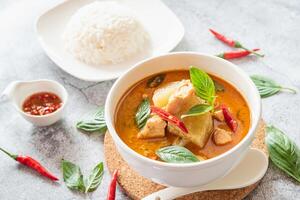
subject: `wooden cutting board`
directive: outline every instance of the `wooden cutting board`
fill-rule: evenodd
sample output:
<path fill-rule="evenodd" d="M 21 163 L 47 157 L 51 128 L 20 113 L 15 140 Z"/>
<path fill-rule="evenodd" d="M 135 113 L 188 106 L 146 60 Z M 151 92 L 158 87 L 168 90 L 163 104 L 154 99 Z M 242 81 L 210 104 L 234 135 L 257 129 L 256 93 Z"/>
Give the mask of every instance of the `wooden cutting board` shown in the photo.
<path fill-rule="evenodd" d="M 118 182 L 120 186 L 127 195 L 132 199 L 137 200 L 142 198 L 152 193 L 164 188 L 166 187 L 153 182 L 152 181 L 141 176 L 131 169 L 127 163 L 125 162 L 117 151 L 112 138 L 109 133 L 106 133 L 105 140 L 104 139 L 105 157 L 106 163 L 111 174 L 115 169 L 119 169 L 119 175 Z M 259 183 L 258 182 L 245 188 L 230 190 L 198 192 L 191 194 L 178 198 L 180 200 L 239 200 L 244 198 L 252 191 L 256 188 Z M 256 148 L 261 150 L 268 155 L 266 146 L 264 142 L 265 134 L 265 123 L 261 120 L 252 145 L 253 148 Z"/>

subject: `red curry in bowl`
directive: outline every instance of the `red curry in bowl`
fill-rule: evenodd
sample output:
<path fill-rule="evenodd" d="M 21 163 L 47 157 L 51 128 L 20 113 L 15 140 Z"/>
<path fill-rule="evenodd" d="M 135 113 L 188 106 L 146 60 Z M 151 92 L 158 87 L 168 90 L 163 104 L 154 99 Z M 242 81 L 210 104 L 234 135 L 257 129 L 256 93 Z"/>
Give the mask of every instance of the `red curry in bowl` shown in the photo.
<path fill-rule="evenodd" d="M 250 127 L 250 111 L 247 103 L 239 91 L 226 81 L 212 75 L 207 74 L 201 70 L 191 67 L 191 70 L 170 71 L 154 75 L 146 78 L 135 84 L 128 90 L 119 103 L 115 122 L 116 130 L 122 140 L 132 149 L 138 153 L 151 159 L 177 163 L 192 162 L 204 160 L 217 156 L 227 151 L 236 145 L 245 137 Z"/>

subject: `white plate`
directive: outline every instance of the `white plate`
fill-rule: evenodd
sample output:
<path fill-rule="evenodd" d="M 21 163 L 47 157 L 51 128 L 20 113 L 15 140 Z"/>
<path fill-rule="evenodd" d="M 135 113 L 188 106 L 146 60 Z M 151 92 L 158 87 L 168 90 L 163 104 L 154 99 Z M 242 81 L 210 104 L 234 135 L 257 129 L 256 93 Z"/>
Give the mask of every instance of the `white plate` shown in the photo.
<path fill-rule="evenodd" d="M 68 0 L 48 10 L 38 18 L 36 25 L 36 32 L 42 46 L 49 57 L 62 69 L 68 73 L 80 79 L 88 81 L 100 81 L 113 79 L 118 77 L 134 64 L 146 58 L 171 51 L 182 40 L 184 33 L 184 27 L 174 13 L 159 0 L 114 0 L 129 7 L 134 11 L 138 18 L 143 24 L 150 35 L 152 46 L 151 52 L 146 55 L 140 55 L 128 61 L 115 65 L 104 65 L 94 66 L 86 64 L 77 60 L 64 50 L 61 36 L 68 21 L 72 15 L 74 13 L 81 7 L 87 4 L 96 1 L 94 0 Z"/>

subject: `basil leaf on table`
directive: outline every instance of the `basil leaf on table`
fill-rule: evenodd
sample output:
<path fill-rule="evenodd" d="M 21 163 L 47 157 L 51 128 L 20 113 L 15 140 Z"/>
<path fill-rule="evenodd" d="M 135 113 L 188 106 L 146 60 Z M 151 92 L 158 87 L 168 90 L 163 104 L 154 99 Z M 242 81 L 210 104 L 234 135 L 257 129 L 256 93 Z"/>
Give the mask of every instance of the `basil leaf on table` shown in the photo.
<path fill-rule="evenodd" d="M 195 67 L 191 66 L 190 71 L 190 75 L 191 81 L 195 89 L 197 96 L 198 96 L 209 103 L 211 105 L 213 105 L 215 98 L 215 86 L 213 81 L 206 72 L 203 71 Z"/>
<path fill-rule="evenodd" d="M 140 104 L 138 108 L 135 116 L 135 120 L 137 125 L 139 129 L 143 128 L 150 115 L 151 111 L 150 107 L 150 103 L 148 99 L 144 99 Z"/>
<path fill-rule="evenodd" d="M 284 90 L 288 90 L 292 92 L 292 93 L 296 93 L 296 90 L 289 88 L 283 87 L 277 83 L 273 80 L 269 78 L 263 76 L 257 75 L 252 75 L 251 78 L 252 80 L 256 86 L 259 92 L 261 97 L 264 98 L 272 96 L 278 93 L 279 91 Z"/>
<path fill-rule="evenodd" d="M 189 111 L 182 115 L 181 114 L 181 118 L 183 118 L 191 116 L 196 116 L 207 113 L 208 112 L 212 110 L 213 110 L 213 106 L 204 104 L 199 104 L 194 106 L 189 110 Z"/>
<path fill-rule="evenodd" d="M 71 162 L 64 160 L 62 160 L 62 164 L 63 176 L 64 181 L 68 188 L 72 189 L 73 190 L 77 190 L 83 192 L 85 191 L 84 181 L 83 180 L 83 176 L 79 166 L 76 165 Z"/>
<path fill-rule="evenodd" d="M 268 126 L 266 130 L 267 131 L 266 142 L 270 156 L 271 159 L 274 164 L 279 168 L 285 172 L 299 182 L 300 182 L 300 151 L 296 144 L 290 139 L 280 130 L 273 126 Z"/>
<path fill-rule="evenodd" d="M 106 123 L 104 117 L 104 110 L 101 106 L 97 111 L 84 117 L 84 119 L 80 121 L 76 124 L 76 127 L 81 130 L 88 132 L 97 132 L 101 134 L 104 133 L 107 129 Z"/>
<path fill-rule="evenodd" d="M 69 161 L 63 160 L 62 161 L 63 177 L 64 181 L 68 188 L 82 192 L 86 192 L 84 193 L 95 191 L 97 188 L 101 183 L 104 171 L 103 164 L 103 162 L 99 163 L 92 171 L 88 178 L 84 179 L 80 167 Z"/>
<path fill-rule="evenodd" d="M 183 147 L 174 145 L 175 146 L 170 146 L 164 147 L 156 151 L 156 155 L 163 161 L 170 163 L 189 163 L 196 162 L 200 161 L 192 152 L 187 149 Z"/>
<path fill-rule="evenodd" d="M 85 184 L 85 193 L 90 192 L 91 192 L 97 189 L 97 188 L 101 183 L 103 176 L 104 173 L 103 162 L 101 162 L 94 168 L 88 178 L 84 180 Z"/>

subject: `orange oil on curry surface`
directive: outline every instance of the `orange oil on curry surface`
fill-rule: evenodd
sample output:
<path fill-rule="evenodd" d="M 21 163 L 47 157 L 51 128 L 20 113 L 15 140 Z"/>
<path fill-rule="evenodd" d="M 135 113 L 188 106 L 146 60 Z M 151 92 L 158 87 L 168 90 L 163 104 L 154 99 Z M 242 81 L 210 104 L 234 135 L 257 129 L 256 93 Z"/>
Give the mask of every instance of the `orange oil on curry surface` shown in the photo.
<path fill-rule="evenodd" d="M 140 154 L 153 159 L 158 159 L 155 153 L 159 148 L 171 145 L 177 136 L 167 132 L 165 138 L 147 139 L 140 139 L 136 137 L 139 131 L 135 123 L 135 113 L 145 94 L 146 94 L 153 104 L 152 99 L 153 93 L 158 88 L 147 88 L 147 81 L 149 77 L 142 80 L 130 88 L 123 97 L 119 103 L 115 122 L 117 132 L 123 141 L 132 149 Z M 221 154 L 227 151 L 239 143 L 248 132 L 250 125 L 250 112 L 246 102 L 242 96 L 232 85 L 217 77 L 210 75 L 213 80 L 223 85 L 225 90 L 221 92 L 217 92 L 216 104 L 224 104 L 229 107 L 234 117 L 238 122 L 238 128 L 236 132 L 232 134 L 232 142 L 222 146 L 218 146 L 214 143 L 211 135 L 206 145 L 202 149 L 191 143 L 185 146 L 195 154 L 209 158 L 211 158 Z M 189 79 L 189 70 L 181 70 L 179 71 L 173 71 L 165 72 L 166 76 L 162 84 L 175 81 L 179 81 L 183 79 Z M 225 123 L 214 120 L 214 127 L 219 127 L 228 130 L 230 130 Z"/>

